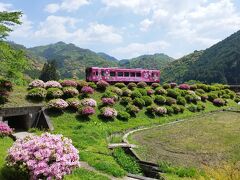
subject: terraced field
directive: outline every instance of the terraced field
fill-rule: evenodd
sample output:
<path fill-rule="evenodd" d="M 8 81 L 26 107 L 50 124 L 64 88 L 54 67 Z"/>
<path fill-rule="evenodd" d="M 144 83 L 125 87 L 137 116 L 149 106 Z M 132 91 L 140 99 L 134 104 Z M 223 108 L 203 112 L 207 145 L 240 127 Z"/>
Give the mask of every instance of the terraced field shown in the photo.
<path fill-rule="evenodd" d="M 240 125 L 240 113 L 234 112 L 228 112 L 219 112 L 211 113 L 188 119 L 184 121 L 159 127 L 137 132 L 133 134 L 129 137 L 130 142 L 139 145 L 135 150 L 137 154 L 142 160 L 156 163 L 163 162 L 168 162 L 175 166 L 196 167 L 201 168 L 205 165 L 218 165 L 222 162 L 229 162 L 234 163 L 240 161 L 240 139 L 239 135 Z"/>

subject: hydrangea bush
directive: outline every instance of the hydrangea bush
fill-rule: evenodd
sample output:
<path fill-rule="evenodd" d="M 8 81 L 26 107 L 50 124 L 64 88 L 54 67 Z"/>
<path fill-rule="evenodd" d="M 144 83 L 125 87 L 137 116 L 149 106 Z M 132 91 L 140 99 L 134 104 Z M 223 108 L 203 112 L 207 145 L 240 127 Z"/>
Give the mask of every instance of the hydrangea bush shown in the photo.
<path fill-rule="evenodd" d="M 217 106 L 224 106 L 226 103 L 224 99 L 220 98 L 217 98 L 213 100 L 213 104 Z"/>
<path fill-rule="evenodd" d="M 185 90 L 190 90 L 190 85 L 186 84 L 181 84 L 177 87 L 180 89 Z"/>
<path fill-rule="evenodd" d="M 83 116 L 89 116 L 95 114 L 95 109 L 93 107 L 89 106 L 82 106 L 84 107 L 80 107 L 78 110 L 79 114 Z"/>
<path fill-rule="evenodd" d="M 113 108 L 108 107 L 104 107 L 101 109 L 101 113 L 102 117 L 109 118 L 111 119 L 116 117 L 118 115 L 117 111 Z"/>
<path fill-rule="evenodd" d="M 98 84 L 96 84 L 98 89 L 101 90 L 105 90 L 109 85 L 109 83 L 103 80 L 101 80 L 96 83 Z"/>
<path fill-rule="evenodd" d="M 63 91 L 61 89 L 57 88 L 49 88 L 47 91 L 47 98 L 61 98 L 59 97 L 63 96 Z"/>
<path fill-rule="evenodd" d="M 65 87 L 63 88 L 64 96 L 69 97 L 74 97 L 80 94 L 79 93 L 79 92 L 76 88 L 72 87 Z"/>
<path fill-rule="evenodd" d="M 86 98 L 82 100 L 80 101 L 82 102 L 80 102 L 82 106 L 87 106 L 96 107 L 97 105 L 97 103 L 94 99 L 90 98 Z"/>
<path fill-rule="evenodd" d="M 76 82 L 73 80 L 63 80 L 61 83 L 62 86 L 65 87 L 75 87 L 76 88 L 78 86 L 77 82 Z"/>
<path fill-rule="evenodd" d="M 1 121 L 0 122 L 0 137 L 8 136 L 12 134 L 13 133 L 13 129 L 8 126 L 9 125 Z"/>
<path fill-rule="evenodd" d="M 95 93 L 94 92 L 94 89 L 89 86 L 83 86 L 81 90 L 81 94 L 82 93 L 86 95 Z"/>
<path fill-rule="evenodd" d="M 28 98 L 39 100 L 41 100 L 45 98 L 47 94 L 47 91 L 43 88 L 34 88 L 28 91 L 28 96 L 27 94 Z"/>
<path fill-rule="evenodd" d="M 29 88 L 39 88 L 37 87 L 44 88 L 45 86 L 45 85 L 44 81 L 37 79 L 35 80 L 30 83 L 29 84 Z"/>
<path fill-rule="evenodd" d="M 79 99 L 77 98 L 69 98 L 65 101 L 68 103 L 68 107 L 75 109 L 79 109 L 78 108 L 80 105 L 81 104 Z"/>
<path fill-rule="evenodd" d="M 102 98 L 102 104 L 105 105 L 110 105 L 110 106 L 115 104 L 115 102 L 113 98 Z"/>
<path fill-rule="evenodd" d="M 56 81 L 48 81 L 45 83 L 45 87 L 48 88 L 62 88 L 62 87 L 60 83 Z"/>
<path fill-rule="evenodd" d="M 50 109 L 63 110 L 68 107 L 68 103 L 62 99 L 54 99 L 50 101 L 49 101 L 47 105 L 48 108 Z"/>
<path fill-rule="evenodd" d="M 63 179 L 64 176 L 71 173 L 73 169 L 74 169 L 80 166 L 79 162 L 79 158 L 78 151 L 72 144 L 71 140 L 60 135 L 54 135 L 49 133 L 45 133 L 40 136 L 28 136 L 23 139 L 18 139 L 9 150 L 7 158 L 7 165 L 15 168 L 19 170 L 25 170 L 29 175 L 30 179 L 36 180 L 39 179 Z"/>

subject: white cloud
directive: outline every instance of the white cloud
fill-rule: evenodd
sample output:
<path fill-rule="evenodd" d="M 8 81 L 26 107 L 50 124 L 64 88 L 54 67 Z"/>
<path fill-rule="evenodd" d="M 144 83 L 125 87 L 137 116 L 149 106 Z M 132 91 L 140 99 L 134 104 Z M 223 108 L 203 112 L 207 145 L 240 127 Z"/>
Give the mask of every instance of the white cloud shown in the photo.
<path fill-rule="evenodd" d="M 187 43 L 199 43 L 204 46 L 208 46 L 227 36 L 240 29 L 240 14 L 234 4 L 233 0 L 193 0 L 195 1 L 187 0 L 147 0 L 120 0 L 102 0 L 102 2 L 107 8 L 130 9 L 133 13 L 138 14 L 144 17 L 142 21 L 139 22 L 140 30 L 142 31 L 146 31 L 150 30 L 150 27 L 154 29 L 155 28 L 163 29 L 168 32 L 169 38 L 177 40 L 185 41 Z"/>
<path fill-rule="evenodd" d="M 1 3 L 0 1 L 0 11 L 7 11 L 11 9 L 12 8 L 12 4 L 6 3 Z"/>
<path fill-rule="evenodd" d="M 162 52 L 167 48 L 171 45 L 170 44 L 164 41 L 154 41 L 156 42 L 142 43 L 132 43 L 124 47 L 120 47 L 112 50 L 111 53 L 117 57 L 124 58 L 131 58 L 139 56 L 145 54 L 152 54 Z"/>
<path fill-rule="evenodd" d="M 34 41 L 40 40 L 42 41 L 44 40 L 48 42 L 57 41 L 61 41 L 72 42 L 78 44 L 99 43 L 114 44 L 122 42 L 122 37 L 117 31 L 114 27 L 103 24 L 96 23 L 91 23 L 85 28 L 79 28 L 78 25 L 79 20 L 71 17 L 66 17 L 50 15 L 52 16 L 49 16 L 34 29 L 31 22 L 27 19 L 27 17 L 23 15 L 23 25 L 18 27 L 11 33 L 11 37 L 18 38 L 30 38 Z"/>
<path fill-rule="evenodd" d="M 144 20 L 140 22 L 140 30 L 143 31 L 147 31 L 149 28 L 153 23 L 154 22 L 148 19 L 144 19 Z"/>
<path fill-rule="evenodd" d="M 141 15 L 147 14 L 151 12 L 152 8 L 154 8 L 156 3 L 157 3 L 157 0 L 102 0 L 102 3 L 108 8 L 122 8 L 127 9 L 125 8 L 131 9 L 134 13 L 139 14 L 143 14 Z"/>
<path fill-rule="evenodd" d="M 33 23 L 28 19 L 27 15 L 23 14 L 20 20 L 22 23 L 21 25 L 17 25 L 14 27 L 12 32 L 11 33 L 11 37 L 23 37 L 25 38 L 30 37 L 28 36 L 32 34 Z"/>
<path fill-rule="evenodd" d="M 45 11 L 49 12 L 50 13 L 54 13 L 60 10 L 66 11 L 69 12 L 78 10 L 80 7 L 86 5 L 90 3 L 89 0 L 62 0 L 62 2 L 60 3 L 53 3 L 49 4 L 45 7 Z"/>

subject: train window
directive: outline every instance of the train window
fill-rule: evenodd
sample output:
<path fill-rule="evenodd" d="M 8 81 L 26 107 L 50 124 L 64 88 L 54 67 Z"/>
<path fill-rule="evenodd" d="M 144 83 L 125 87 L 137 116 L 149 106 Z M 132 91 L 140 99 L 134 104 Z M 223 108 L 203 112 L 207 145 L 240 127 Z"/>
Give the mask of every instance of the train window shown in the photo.
<path fill-rule="evenodd" d="M 135 72 L 131 72 L 130 75 L 131 77 L 135 77 Z"/>
<path fill-rule="evenodd" d="M 152 72 L 152 77 L 154 77 L 154 72 Z"/>
<path fill-rule="evenodd" d="M 123 77 L 123 72 L 118 72 L 118 76 L 120 77 Z"/>
<path fill-rule="evenodd" d="M 96 71 L 96 76 L 98 76 L 98 71 Z"/>
<path fill-rule="evenodd" d="M 136 77 L 141 77 L 141 73 L 139 72 L 137 72 L 136 75 Z"/>
<path fill-rule="evenodd" d="M 124 77 L 129 77 L 129 72 L 124 72 Z"/>
<path fill-rule="evenodd" d="M 116 75 L 116 73 L 114 72 L 110 72 L 110 76 L 113 77 L 117 76 Z"/>
<path fill-rule="evenodd" d="M 101 72 L 102 77 L 103 76 L 105 76 L 105 73 L 103 69 Z"/>

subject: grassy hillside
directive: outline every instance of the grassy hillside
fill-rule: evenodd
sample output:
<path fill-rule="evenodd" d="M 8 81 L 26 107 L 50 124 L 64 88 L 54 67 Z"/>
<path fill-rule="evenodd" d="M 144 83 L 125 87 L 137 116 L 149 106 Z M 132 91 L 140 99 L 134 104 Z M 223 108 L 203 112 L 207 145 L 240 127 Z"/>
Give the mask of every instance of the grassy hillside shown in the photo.
<path fill-rule="evenodd" d="M 167 108 L 167 114 L 162 115 L 158 115 L 154 113 L 150 113 L 148 105 L 144 105 L 136 115 L 137 116 L 132 116 L 127 120 L 123 120 L 118 117 L 113 119 L 103 118 L 100 115 L 102 106 L 101 99 L 104 96 L 112 96 L 112 95 L 118 99 L 112 107 L 118 111 L 118 113 L 127 111 L 126 107 L 127 106 L 121 103 L 124 97 L 115 86 L 109 86 L 105 92 L 97 90 L 88 96 L 97 101 L 98 105 L 95 109 L 96 113 L 88 118 L 80 116 L 74 111 L 66 108 L 63 112 L 49 111 L 49 115 L 54 126 L 53 134 L 61 134 L 72 139 L 74 145 L 80 152 L 80 159 L 104 174 L 117 177 L 121 177 L 125 176 L 127 172 L 139 172 L 130 168 L 136 165 L 129 166 L 129 163 L 134 164 L 133 162 L 128 160 L 120 153 L 120 154 L 108 149 L 108 144 L 114 142 L 121 142 L 121 134 L 128 130 L 144 126 L 153 126 L 158 124 L 162 124 L 176 120 L 203 114 L 210 111 L 218 110 L 236 105 L 237 104 L 230 99 L 230 96 L 223 96 L 223 93 L 229 93 L 233 95 L 230 91 L 219 90 L 217 85 L 211 88 L 208 86 L 198 86 L 208 91 L 215 90 L 211 94 L 213 93 L 222 97 L 227 98 L 228 103 L 227 106 L 222 107 L 214 106 L 212 102 L 208 101 L 206 103 L 198 101 L 196 104 L 192 103 L 186 103 L 183 114 L 179 111 L 182 106 L 178 105 L 167 105 L 167 103 L 174 102 L 178 99 L 177 103 L 183 103 L 183 98 L 188 99 L 188 98 L 192 92 L 184 90 L 181 90 L 177 88 L 166 90 L 167 94 L 165 92 L 162 88 L 158 89 L 148 86 L 144 88 L 134 88 L 133 93 L 128 99 L 130 104 L 139 104 L 139 97 L 149 103 L 149 98 L 153 101 L 154 107 L 163 107 Z M 15 87 L 10 99 L 6 106 L 14 106 L 15 99 L 23 104 L 27 104 L 28 100 L 25 98 L 27 93 L 27 87 Z M 155 93 L 165 93 L 161 95 L 168 100 L 167 102 L 161 101 L 162 105 L 157 105 L 159 97 L 157 94 L 148 95 L 148 98 L 144 98 L 141 94 L 145 94 L 147 89 L 151 89 L 155 91 Z M 82 170 L 75 170 L 75 174 L 68 177 L 74 177 L 75 179 L 83 177 Z M 6 147 L 0 148 L 0 152 L 6 152 Z M 81 94 L 75 98 L 83 99 L 83 94 Z M 201 93 L 205 90 L 196 90 L 196 93 Z M 86 172 L 86 173 L 97 177 L 97 175 Z M 117 135 L 112 135 L 117 132 L 121 132 Z M 30 132 L 35 132 L 33 128 Z M 122 89 L 126 91 L 126 87 Z M 115 94 L 116 90 L 119 94 Z M 25 92 L 19 94 L 20 91 Z M 170 98 L 174 95 L 174 99 Z M 37 129 L 36 133 L 40 133 Z M 198 112 L 193 113 L 193 110 Z M 137 93 L 138 90 L 141 93 Z"/>
<path fill-rule="evenodd" d="M 240 84 L 240 75 L 239 71 L 240 67 L 240 30 L 229 37 L 213 46 L 205 50 L 206 51 L 195 52 L 176 61 L 172 63 L 167 67 L 162 69 L 163 73 L 163 81 L 169 81 L 184 82 L 190 80 L 197 80 L 206 83 L 217 83 L 236 84 Z"/>
<path fill-rule="evenodd" d="M 174 59 L 164 54 L 155 54 L 153 55 L 144 55 L 134 58 L 127 60 L 121 60 L 119 63 L 119 64 L 121 67 L 132 68 L 137 68 L 154 69 L 159 69 L 164 67 L 171 62 L 175 60 Z"/>

